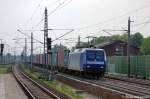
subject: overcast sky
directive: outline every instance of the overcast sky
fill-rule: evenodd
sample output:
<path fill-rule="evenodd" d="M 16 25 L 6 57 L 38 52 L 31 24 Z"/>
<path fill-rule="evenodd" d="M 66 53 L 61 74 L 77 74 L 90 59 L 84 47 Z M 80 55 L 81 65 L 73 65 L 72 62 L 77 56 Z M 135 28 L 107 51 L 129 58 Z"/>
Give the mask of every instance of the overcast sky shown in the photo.
<path fill-rule="evenodd" d="M 39 23 L 39 22 L 44 16 L 44 10 L 45 6 L 47 6 L 49 15 L 48 20 L 49 28 L 56 29 L 74 29 L 76 30 L 63 38 L 77 38 L 79 34 L 80 35 L 82 41 L 86 41 L 88 40 L 84 37 L 91 36 L 99 36 L 110 35 L 106 33 L 101 30 L 106 29 L 120 30 L 124 28 L 126 29 L 127 27 L 127 22 L 129 15 L 133 21 L 134 21 L 131 26 L 131 33 L 133 34 L 136 32 L 141 32 L 144 36 L 145 37 L 150 36 L 150 23 L 141 24 L 141 23 L 150 21 L 150 0 L 0 0 L 0 39 L 3 39 L 3 41 L 8 43 L 9 45 L 18 47 L 20 46 L 16 45 L 12 39 L 17 38 L 24 38 L 25 36 L 18 32 L 17 33 L 17 29 L 24 30 L 38 30 L 43 29 L 44 25 L 43 21 Z M 58 31 L 54 30 L 56 31 L 49 31 L 49 36 L 53 39 L 54 39 L 69 31 Z M 60 43 L 64 44 L 69 47 L 73 46 L 77 41 L 77 39 L 74 41 L 66 41 L 60 40 L 53 43 L 54 44 L 60 44 Z M 33 31 L 34 35 L 35 38 L 40 40 L 41 42 L 43 39 L 43 32 L 37 31 Z M 124 32 L 108 31 L 112 34 L 121 34 Z M 21 31 L 23 32 L 29 35 L 30 35 L 31 31 Z M 20 45 L 24 46 L 24 40 L 19 40 L 18 42 L 23 43 Z M 41 45 L 37 43 L 34 43 L 35 47 L 39 46 Z M 60 6 L 53 14 L 52 12 L 60 5 Z M 37 51 L 38 53 L 41 47 L 39 47 Z M 136 25 L 139 24 L 141 25 Z M 30 45 L 29 43 L 28 46 Z"/>

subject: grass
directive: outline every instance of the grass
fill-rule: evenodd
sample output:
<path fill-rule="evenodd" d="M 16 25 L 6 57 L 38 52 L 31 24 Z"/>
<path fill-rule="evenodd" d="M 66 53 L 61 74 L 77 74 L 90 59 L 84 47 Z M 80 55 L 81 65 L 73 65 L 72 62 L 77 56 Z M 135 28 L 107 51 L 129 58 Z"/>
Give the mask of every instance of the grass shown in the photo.
<path fill-rule="evenodd" d="M 0 65 L 0 74 L 5 74 L 9 72 L 9 70 L 10 66 L 8 65 Z"/>
<path fill-rule="evenodd" d="M 40 73 L 36 71 L 32 71 L 28 69 L 23 66 L 21 66 L 24 71 L 29 74 L 32 78 L 37 79 L 41 81 L 49 87 L 54 89 L 61 93 L 62 93 L 68 96 L 72 99 L 83 99 L 83 97 L 77 94 L 73 88 L 67 85 L 57 81 L 56 80 L 52 81 L 48 81 L 40 79 L 39 78 L 41 74 Z"/>

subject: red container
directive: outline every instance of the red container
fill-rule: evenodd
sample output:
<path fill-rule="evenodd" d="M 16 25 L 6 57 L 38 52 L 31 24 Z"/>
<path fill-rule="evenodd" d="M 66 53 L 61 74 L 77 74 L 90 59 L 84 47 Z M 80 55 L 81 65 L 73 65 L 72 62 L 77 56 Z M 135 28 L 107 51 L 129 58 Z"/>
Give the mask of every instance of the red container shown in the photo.
<path fill-rule="evenodd" d="M 64 52 L 58 52 L 57 59 L 58 57 L 57 63 L 58 61 L 58 66 L 64 66 Z"/>
<path fill-rule="evenodd" d="M 40 54 L 39 57 L 39 64 L 43 64 L 43 54 Z"/>
<path fill-rule="evenodd" d="M 37 62 L 35 63 L 40 64 L 40 54 L 38 54 L 37 57 Z"/>

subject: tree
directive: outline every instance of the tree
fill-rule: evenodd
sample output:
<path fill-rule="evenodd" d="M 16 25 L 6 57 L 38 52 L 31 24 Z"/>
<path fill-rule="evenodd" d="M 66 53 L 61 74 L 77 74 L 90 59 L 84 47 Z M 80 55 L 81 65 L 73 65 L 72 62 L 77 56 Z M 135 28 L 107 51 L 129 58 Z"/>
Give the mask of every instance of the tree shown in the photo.
<path fill-rule="evenodd" d="M 142 34 L 138 33 L 133 34 L 135 35 L 131 35 L 131 44 L 137 46 L 137 47 L 141 47 L 142 43 L 144 39 Z"/>
<path fill-rule="evenodd" d="M 60 51 L 69 50 L 67 47 L 61 44 L 59 45 L 55 44 L 57 45 L 54 45 L 53 49 L 52 47 L 52 51 Z"/>
<path fill-rule="evenodd" d="M 126 43 L 128 39 L 128 35 L 129 34 L 125 33 L 121 35 L 120 36 L 119 40 L 126 41 Z"/>
<path fill-rule="evenodd" d="M 127 42 L 128 38 L 128 34 L 126 33 L 125 33 L 121 35 L 104 36 L 101 36 L 96 38 L 95 41 L 95 43 L 92 39 L 89 43 L 95 45 L 106 42 L 111 42 L 117 40 L 121 40 Z M 141 47 L 143 40 L 143 35 L 137 32 L 138 33 L 136 33 L 133 35 L 131 35 L 131 44 L 137 46 L 137 47 Z M 80 46 L 81 48 L 88 47 L 89 47 L 89 46 L 88 42 L 83 42 L 85 43 L 80 42 Z M 78 44 L 77 42 L 76 47 Z"/>
<path fill-rule="evenodd" d="M 145 38 L 142 44 L 141 49 L 141 53 L 145 55 L 150 55 L 150 37 L 146 37 L 148 38 Z"/>

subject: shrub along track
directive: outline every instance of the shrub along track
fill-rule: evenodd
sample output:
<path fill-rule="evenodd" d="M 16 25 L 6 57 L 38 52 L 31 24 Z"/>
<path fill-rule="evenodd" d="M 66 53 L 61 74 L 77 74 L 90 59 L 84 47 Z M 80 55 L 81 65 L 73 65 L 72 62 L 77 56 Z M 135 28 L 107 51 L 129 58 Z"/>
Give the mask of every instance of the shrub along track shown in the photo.
<path fill-rule="evenodd" d="M 27 95 L 30 99 L 62 99 L 62 95 L 59 95 L 61 96 L 55 94 L 45 87 L 44 87 L 40 84 L 38 83 L 34 80 L 29 77 L 25 74 L 23 72 L 19 71 L 18 66 L 12 66 L 12 70 L 13 74 L 17 81 L 21 86 Z M 65 98 L 65 97 L 64 95 L 63 99 L 67 99 L 69 98 Z"/>

